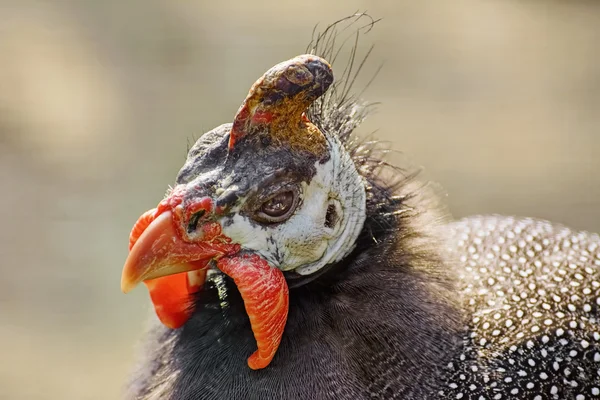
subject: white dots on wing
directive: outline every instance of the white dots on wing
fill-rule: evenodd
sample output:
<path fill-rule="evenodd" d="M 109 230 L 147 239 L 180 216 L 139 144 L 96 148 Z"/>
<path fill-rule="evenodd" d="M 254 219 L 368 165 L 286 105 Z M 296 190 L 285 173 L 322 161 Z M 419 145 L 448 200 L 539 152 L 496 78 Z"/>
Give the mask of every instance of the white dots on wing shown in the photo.
<path fill-rule="evenodd" d="M 463 288 L 465 306 L 471 313 L 469 326 L 463 340 L 463 349 L 452 362 L 448 378 L 450 393 L 445 390 L 442 398 L 483 399 L 526 399 L 543 400 L 568 398 L 577 399 L 600 398 L 600 238 L 596 235 L 577 233 L 542 221 L 497 217 L 474 217 L 451 224 L 456 233 L 455 242 L 461 241 L 460 246 L 450 246 L 461 261 L 459 273 Z"/>
<path fill-rule="evenodd" d="M 543 336 L 542 337 L 542 343 L 544 343 L 544 344 L 548 343 L 550 339 L 549 336 L 545 335 Z"/>

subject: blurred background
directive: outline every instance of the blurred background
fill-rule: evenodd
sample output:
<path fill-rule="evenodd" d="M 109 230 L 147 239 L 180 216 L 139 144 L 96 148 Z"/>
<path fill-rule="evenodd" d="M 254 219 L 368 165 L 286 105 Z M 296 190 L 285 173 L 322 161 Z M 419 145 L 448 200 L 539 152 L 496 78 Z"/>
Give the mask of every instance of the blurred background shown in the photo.
<path fill-rule="evenodd" d="M 388 140 L 417 164 L 425 166 L 427 176 L 441 183 L 448 193 L 447 201 L 456 217 L 477 213 L 517 214 L 550 219 L 580 229 L 600 231 L 600 1 L 487 0 L 417 1 L 387 0 L 328 2 L 320 0 L 255 2 L 138 0 L 66 1 L 0 0 L 0 352 L 0 399 L 117 399 L 133 360 L 135 345 L 149 316 L 147 293 L 141 288 L 127 297 L 119 291 L 120 271 L 127 252 L 128 232 L 140 213 L 156 205 L 184 161 L 187 140 L 231 119 L 255 79 L 274 64 L 303 52 L 316 24 L 325 25 L 359 10 L 384 18 L 363 40 L 363 47 L 376 44 L 371 61 L 357 87 L 364 85 L 381 62 L 385 62 L 382 72 L 363 97 L 383 103 L 361 130 L 367 133 L 379 128 L 378 137 Z"/>

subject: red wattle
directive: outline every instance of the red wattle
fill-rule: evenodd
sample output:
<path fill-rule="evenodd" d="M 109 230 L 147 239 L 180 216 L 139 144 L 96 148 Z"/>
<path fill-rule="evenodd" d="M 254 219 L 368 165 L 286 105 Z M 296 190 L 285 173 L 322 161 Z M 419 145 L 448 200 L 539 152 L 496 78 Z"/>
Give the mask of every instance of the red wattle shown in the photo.
<path fill-rule="evenodd" d="M 243 299 L 246 311 L 249 317 L 251 325 L 257 344 L 258 349 L 248 358 L 248 366 L 253 370 L 265 368 L 272 360 L 279 346 L 287 319 L 289 304 L 288 286 L 281 270 L 269 266 L 266 260 L 256 254 L 246 254 L 221 258 L 217 263 L 218 268 L 233 279 Z"/>
<path fill-rule="evenodd" d="M 194 309 L 189 290 L 187 273 L 181 273 L 144 281 L 147 287 L 156 313 L 160 321 L 166 326 L 172 329 L 176 329 L 184 325 L 193 313 Z"/>

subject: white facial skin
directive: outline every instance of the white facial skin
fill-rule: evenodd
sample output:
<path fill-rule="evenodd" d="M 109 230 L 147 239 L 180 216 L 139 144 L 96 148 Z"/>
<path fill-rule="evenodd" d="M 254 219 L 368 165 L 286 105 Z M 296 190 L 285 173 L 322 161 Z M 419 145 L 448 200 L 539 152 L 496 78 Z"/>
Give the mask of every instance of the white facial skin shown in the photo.
<path fill-rule="evenodd" d="M 365 218 L 366 196 L 364 183 L 353 162 L 337 138 L 326 134 L 330 155 L 329 160 L 325 164 L 315 163 L 316 173 L 309 184 L 303 183 L 300 189 L 300 202 L 294 213 L 286 221 L 271 225 L 260 225 L 253 221 L 249 215 L 236 214 L 231 222 L 222 224 L 224 234 L 231 238 L 233 242 L 240 243 L 244 249 L 251 250 L 259 254 L 273 266 L 284 271 L 294 271 L 302 275 L 312 274 L 326 265 L 339 261 L 353 250 L 357 238 L 363 226 Z M 330 206 L 335 208 L 332 227 L 327 226 L 326 217 Z"/>

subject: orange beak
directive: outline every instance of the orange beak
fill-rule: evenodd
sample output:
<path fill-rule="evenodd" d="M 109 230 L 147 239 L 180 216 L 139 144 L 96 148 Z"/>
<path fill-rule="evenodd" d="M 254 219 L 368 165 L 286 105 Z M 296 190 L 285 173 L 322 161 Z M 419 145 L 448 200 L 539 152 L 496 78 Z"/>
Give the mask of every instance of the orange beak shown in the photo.
<path fill-rule="evenodd" d="M 130 252 L 123 269 L 120 288 L 126 293 L 143 281 L 147 286 L 158 317 L 167 327 L 175 329 L 184 325 L 194 312 L 193 294 L 202 287 L 209 262 L 216 259 L 218 268 L 233 279 L 243 299 L 257 344 L 258 349 L 248 360 L 249 368 L 260 369 L 266 367 L 272 360 L 279 346 L 287 318 L 289 297 L 287 284 L 281 270 L 272 267 L 261 257 L 255 254 L 239 254 L 240 246 L 221 233 L 219 224 L 211 222 L 200 228 L 212 233 L 199 240 L 189 241 L 181 232 L 177 215 L 181 208 L 175 208 L 175 213 L 170 210 L 159 211 L 151 210 L 142 215 L 132 230 L 130 241 Z"/>
<path fill-rule="evenodd" d="M 126 294 L 142 281 L 156 278 L 205 268 L 209 261 L 238 251 L 240 246 L 212 241 L 208 242 L 190 242 L 182 240 L 176 230 L 172 212 L 167 210 L 156 217 L 141 234 L 131 249 L 122 272 L 121 289 Z"/>

